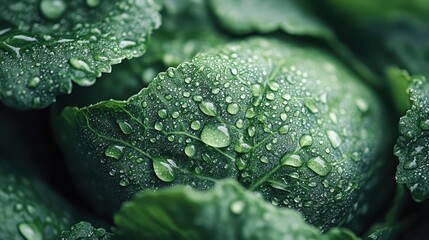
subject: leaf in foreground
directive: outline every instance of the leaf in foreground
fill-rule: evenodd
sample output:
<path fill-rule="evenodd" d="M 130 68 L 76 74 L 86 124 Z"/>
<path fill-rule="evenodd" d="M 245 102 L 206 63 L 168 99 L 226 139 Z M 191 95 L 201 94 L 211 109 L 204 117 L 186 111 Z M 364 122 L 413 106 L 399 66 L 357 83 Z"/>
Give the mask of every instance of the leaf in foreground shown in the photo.
<path fill-rule="evenodd" d="M 71 227 L 70 229 L 61 233 L 58 239 L 61 240 L 79 240 L 83 239 L 88 240 L 111 240 L 115 239 L 112 234 L 106 231 L 105 229 L 101 228 L 97 228 L 93 227 L 90 223 L 86 222 L 79 222 Z"/>
<path fill-rule="evenodd" d="M 396 178 L 398 183 L 406 184 L 410 191 L 414 200 L 421 202 L 429 197 L 429 109 L 429 84 L 424 77 L 413 77 L 408 90 L 411 103 L 411 108 L 407 111 L 406 115 L 401 118 L 399 124 L 399 131 L 400 135 L 395 146 L 395 154 L 399 159 L 399 164 L 397 168 Z"/>
<path fill-rule="evenodd" d="M 109 72 L 112 64 L 118 64 L 122 59 L 140 56 L 145 52 L 146 42 L 153 29 L 158 28 L 160 24 L 159 7 L 153 0 L 86 1 L 82 0 L 72 1 L 61 1 L 44 0 L 40 1 L 26 0 L 19 0 L 12 3 L 6 0 L 0 0 L 0 100 L 5 104 L 11 107 L 23 109 L 34 108 L 43 108 L 54 102 L 57 95 L 70 93 L 72 89 L 72 82 L 82 86 L 92 85 L 97 77 L 100 77 L 103 72 Z"/>
<path fill-rule="evenodd" d="M 198 55 L 190 62 L 168 69 L 166 73 L 160 73 L 148 87 L 126 101 L 108 101 L 80 109 L 71 107 L 64 110 L 57 131 L 70 166 L 82 190 L 100 211 L 113 212 L 136 192 L 143 189 L 156 189 L 178 184 L 185 184 L 201 190 L 211 188 L 217 179 L 234 178 L 248 188 L 259 192 L 274 205 L 291 207 L 300 210 L 309 222 L 323 229 L 359 218 L 360 214 L 365 214 L 369 203 L 364 200 L 378 181 L 378 167 L 382 164 L 385 132 L 384 116 L 379 100 L 334 58 L 320 49 L 269 39 L 256 38 L 241 42 L 229 44 Z"/>
<path fill-rule="evenodd" d="M 305 223 L 303 217 L 296 211 L 289 209 L 280 209 L 265 202 L 260 196 L 245 190 L 234 181 L 220 181 L 213 190 L 206 192 L 197 192 L 189 187 L 179 186 L 169 189 L 154 191 L 145 191 L 138 194 L 130 201 L 125 203 L 114 218 L 119 235 L 124 239 L 183 239 L 190 240 L 194 239 L 223 240 L 243 239 L 264 240 L 291 239 L 322 239 L 317 229 Z"/>

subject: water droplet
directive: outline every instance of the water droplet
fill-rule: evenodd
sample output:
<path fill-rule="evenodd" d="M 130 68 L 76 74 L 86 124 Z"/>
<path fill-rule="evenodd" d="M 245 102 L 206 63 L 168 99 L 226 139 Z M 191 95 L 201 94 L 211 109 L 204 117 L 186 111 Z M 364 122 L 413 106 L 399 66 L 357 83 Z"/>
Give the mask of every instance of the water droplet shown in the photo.
<path fill-rule="evenodd" d="M 316 104 L 314 100 L 315 99 L 309 98 L 305 98 L 304 101 L 304 105 L 313 113 L 317 113 L 318 111 L 317 106 L 316 108 Z"/>
<path fill-rule="evenodd" d="M 173 112 L 172 115 L 173 119 L 177 119 L 180 115 L 180 113 L 176 111 L 177 112 Z"/>
<path fill-rule="evenodd" d="M 279 84 L 276 82 L 269 82 L 268 84 L 269 88 L 273 91 L 278 91 L 279 89 Z"/>
<path fill-rule="evenodd" d="M 193 100 L 196 102 L 201 102 L 203 98 L 200 96 L 197 95 L 193 97 Z"/>
<path fill-rule="evenodd" d="M 119 47 L 123 49 L 131 48 L 137 45 L 137 43 L 133 41 L 127 40 L 122 40 L 121 42 L 120 40 Z"/>
<path fill-rule="evenodd" d="M 235 103 L 232 103 L 228 105 L 227 109 L 228 113 L 233 114 L 231 115 L 235 115 L 239 112 L 240 108 L 239 105 Z"/>
<path fill-rule="evenodd" d="M 154 126 L 155 130 L 159 131 L 163 130 L 163 126 L 162 122 L 156 122 Z"/>
<path fill-rule="evenodd" d="M 311 146 L 313 143 L 313 138 L 309 135 L 304 135 L 300 138 L 299 143 L 301 147 Z"/>
<path fill-rule="evenodd" d="M 266 98 L 269 100 L 274 100 L 275 98 L 275 97 L 274 93 L 270 92 L 269 91 L 266 95 Z"/>
<path fill-rule="evenodd" d="M 332 130 L 327 130 L 326 133 L 331 144 L 333 148 L 336 148 L 340 146 L 342 142 L 341 138 L 340 137 L 337 133 L 338 132 L 336 132 Z"/>
<path fill-rule="evenodd" d="M 289 94 L 285 94 L 281 96 L 283 97 L 282 98 L 288 101 L 291 99 L 291 95 Z"/>
<path fill-rule="evenodd" d="M 129 185 L 129 180 L 126 178 L 122 178 L 119 183 L 120 186 L 125 187 Z"/>
<path fill-rule="evenodd" d="M 235 126 L 240 129 L 242 129 L 244 126 L 244 121 L 242 119 L 238 119 L 236 122 Z"/>
<path fill-rule="evenodd" d="M 280 164 L 284 166 L 300 167 L 302 166 L 303 162 L 300 156 L 295 154 L 291 154 L 287 153 L 280 159 Z"/>
<path fill-rule="evenodd" d="M 279 128 L 278 132 L 282 135 L 284 135 L 288 133 L 289 131 L 289 126 L 287 125 L 283 125 L 283 126 Z"/>
<path fill-rule="evenodd" d="M 262 156 L 260 159 L 261 162 L 264 163 L 268 163 L 269 161 L 269 160 L 266 156 Z"/>
<path fill-rule="evenodd" d="M 425 120 L 420 122 L 419 126 L 424 130 L 429 130 L 429 119 L 427 119 Z"/>
<path fill-rule="evenodd" d="M 101 1 L 102 0 L 86 0 L 86 4 L 90 7 L 95 7 L 99 5 Z"/>
<path fill-rule="evenodd" d="M 196 147 L 193 145 L 187 145 L 184 150 L 185 153 L 188 157 L 193 158 L 191 157 L 195 156 L 196 152 Z"/>
<path fill-rule="evenodd" d="M 417 168 L 417 158 L 415 157 L 411 160 L 409 160 L 404 163 L 403 168 L 409 170 Z"/>
<path fill-rule="evenodd" d="M 252 95 L 256 97 L 259 96 L 260 96 L 260 95 L 263 91 L 262 92 L 262 88 L 259 84 L 255 84 L 251 86 Z"/>
<path fill-rule="evenodd" d="M 158 112 L 158 116 L 163 119 L 167 118 L 168 114 L 167 110 L 165 109 L 160 109 Z"/>
<path fill-rule="evenodd" d="M 175 73 L 173 69 L 171 68 L 170 67 L 167 71 L 167 75 L 171 78 L 173 78 L 175 75 Z"/>
<path fill-rule="evenodd" d="M 236 68 L 232 68 L 231 71 L 231 72 L 233 75 L 237 75 L 238 74 L 238 70 Z"/>
<path fill-rule="evenodd" d="M 106 148 L 104 153 L 106 157 L 114 158 L 114 159 L 118 160 L 123 156 L 124 148 L 126 147 L 122 146 L 113 144 L 111 145 L 110 145 Z"/>
<path fill-rule="evenodd" d="M 239 153 L 247 153 L 251 151 L 252 147 L 251 145 L 245 142 L 244 141 L 243 139 L 239 139 L 239 141 L 237 141 L 234 147 L 234 150 Z"/>
<path fill-rule="evenodd" d="M 22 237 L 26 240 L 43 240 L 43 236 L 42 234 L 35 224 L 27 222 L 23 222 L 18 225 L 18 230 Z"/>
<path fill-rule="evenodd" d="M 217 148 L 221 148 L 229 146 L 231 141 L 229 132 L 228 128 L 224 125 L 209 123 L 204 126 L 200 137 L 203 142 L 208 145 Z"/>
<path fill-rule="evenodd" d="M 337 122 L 337 117 L 335 113 L 331 112 L 329 114 L 329 118 L 330 118 L 332 122 L 336 124 Z"/>
<path fill-rule="evenodd" d="M 247 164 L 244 159 L 240 158 L 238 158 L 237 160 L 236 158 L 235 165 L 237 166 L 238 170 L 242 171 L 243 170 L 247 167 Z"/>
<path fill-rule="evenodd" d="M 35 88 L 39 85 L 40 81 L 41 81 L 39 77 L 36 77 L 32 78 L 28 81 L 27 86 L 29 88 Z"/>
<path fill-rule="evenodd" d="M 216 106 L 211 102 L 203 101 L 199 104 L 199 109 L 205 114 L 208 116 L 216 116 L 217 112 Z"/>
<path fill-rule="evenodd" d="M 256 128 L 253 126 L 249 127 L 247 130 L 248 135 L 249 133 L 249 137 L 254 137 L 256 132 Z"/>
<path fill-rule="evenodd" d="M 86 62 L 75 57 L 71 57 L 69 60 L 70 63 L 72 67 L 76 68 L 75 69 L 91 73 L 92 71 L 90 67 L 87 62 Z"/>
<path fill-rule="evenodd" d="M 251 107 L 247 109 L 245 115 L 245 117 L 250 119 L 256 116 L 256 113 L 253 107 Z"/>
<path fill-rule="evenodd" d="M 324 159 L 319 156 L 318 157 L 314 157 L 309 159 L 307 163 L 307 167 L 317 174 L 321 176 L 326 176 L 330 173 L 331 169 L 331 167 Z"/>
<path fill-rule="evenodd" d="M 40 3 L 40 10 L 43 15 L 47 18 L 53 20 L 55 20 L 59 18 L 65 11 L 67 7 L 65 2 L 62 0 L 42 0 Z"/>
<path fill-rule="evenodd" d="M 123 120 L 118 120 L 116 121 L 119 127 L 124 134 L 128 134 L 127 135 L 132 133 L 133 129 L 131 125 L 127 122 Z"/>
<path fill-rule="evenodd" d="M 176 167 L 175 163 L 170 159 L 166 159 L 158 157 L 153 159 L 153 168 L 156 175 L 159 179 L 165 182 L 170 182 L 174 180 L 174 174 L 173 167 Z"/>
<path fill-rule="evenodd" d="M 201 125 L 200 121 L 196 120 L 190 123 L 192 124 L 190 125 L 191 129 L 195 130 L 199 130 L 201 126 Z"/>
<path fill-rule="evenodd" d="M 355 101 L 355 103 L 358 108 L 361 112 L 367 112 L 369 109 L 369 105 L 364 99 L 358 98 Z"/>
<path fill-rule="evenodd" d="M 230 209 L 233 214 L 238 214 L 242 213 L 243 209 L 244 211 L 245 203 L 243 201 L 239 200 L 236 201 L 235 201 L 230 205 Z"/>

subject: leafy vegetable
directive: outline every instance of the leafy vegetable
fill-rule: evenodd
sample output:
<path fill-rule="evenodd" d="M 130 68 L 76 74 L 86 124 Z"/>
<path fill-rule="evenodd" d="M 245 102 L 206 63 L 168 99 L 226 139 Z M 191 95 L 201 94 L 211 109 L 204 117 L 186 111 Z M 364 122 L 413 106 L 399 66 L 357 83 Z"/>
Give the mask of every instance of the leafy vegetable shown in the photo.
<path fill-rule="evenodd" d="M 311 36 L 321 37 L 327 39 L 336 38 L 331 30 L 318 19 L 311 14 L 309 10 L 305 6 L 302 1 L 292 0 L 267 0 L 262 2 L 255 0 L 211 0 L 210 3 L 221 24 L 232 31 L 241 34 L 245 33 L 260 32 L 264 33 L 278 30 L 282 30 L 292 35 Z"/>
<path fill-rule="evenodd" d="M 429 125 L 429 96 L 429 85 L 424 77 L 413 77 L 409 87 L 409 92 L 411 104 L 411 108 L 407 112 L 405 116 L 400 119 L 399 126 L 400 135 L 395 146 L 395 155 L 398 156 L 400 162 L 397 169 L 396 178 L 399 183 L 406 184 L 410 190 L 414 200 L 421 202 L 429 197 L 429 183 L 427 171 L 428 171 L 429 154 L 429 139 L 428 135 Z"/>
<path fill-rule="evenodd" d="M 153 0 L 86 1 L 81 0 L 66 2 L 62 0 L 21 0 L 11 3 L 5 0 L 1 0 L 0 6 L 0 99 L 8 106 L 22 109 L 46 107 L 54 101 L 56 96 L 61 94 L 70 93 L 72 88 L 72 81 L 81 86 L 88 86 L 93 84 L 96 77 L 100 77 L 102 72 L 110 72 L 112 64 L 120 63 L 122 59 L 140 56 L 144 53 L 146 46 L 145 42 L 153 30 L 160 26 L 159 7 Z"/>
<path fill-rule="evenodd" d="M 60 234 L 59 239 L 62 240 L 78 240 L 82 239 L 89 240 L 109 240 L 114 239 L 112 234 L 107 232 L 105 229 L 101 228 L 94 228 L 90 223 L 86 222 L 79 222 L 71 227 L 71 229 L 67 231 L 64 231 Z"/>
<path fill-rule="evenodd" d="M 320 49 L 266 39 L 252 39 L 227 45 L 199 55 L 189 63 L 184 63 L 159 75 L 148 87 L 126 101 L 108 101 L 80 109 L 68 108 L 64 111 L 57 130 L 71 167 L 82 190 L 100 210 L 111 212 L 140 189 L 154 189 L 179 184 L 187 184 L 201 190 L 211 188 L 216 179 L 235 178 L 249 189 L 258 191 L 274 205 L 291 207 L 300 210 L 308 221 L 324 229 L 355 219 L 366 211 L 352 205 L 368 204 L 356 199 L 364 199 L 370 189 L 363 189 L 370 181 L 377 182 L 376 170 L 381 162 L 384 145 L 383 114 L 378 99 L 336 60 Z"/>
<path fill-rule="evenodd" d="M 302 217 L 298 212 L 288 209 L 279 209 L 265 202 L 260 196 L 246 191 L 234 181 L 225 181 L 217 183 L 213 190 L 206 192 L 197 192 L 188 187 L 181 186 L 169 189 L 157 191 L 147 191 L 139 193 L 130 201 L 125 203 L 115 217 L 115 222 L 118 227 L 118 234 L 124 239 L 206 239 L 221 239 L 225 240 L 240 239 L 268 240 L 285 239 L 323 239 L 316 228 L 307 225 Z"/>
<path fill-rule="evenodd" d="M 45 240 L 55 239 L 60 232 L 71 225 L 73 220 L 71 214 L 70 207 L 57 195 L 50 190 L 39 180 L 24 176 L 18 172 L 5 162 L 5 159 L 0 159 L 0 239 L 17 240 L 25 239 L 38 240 L 47 239 Z"/>

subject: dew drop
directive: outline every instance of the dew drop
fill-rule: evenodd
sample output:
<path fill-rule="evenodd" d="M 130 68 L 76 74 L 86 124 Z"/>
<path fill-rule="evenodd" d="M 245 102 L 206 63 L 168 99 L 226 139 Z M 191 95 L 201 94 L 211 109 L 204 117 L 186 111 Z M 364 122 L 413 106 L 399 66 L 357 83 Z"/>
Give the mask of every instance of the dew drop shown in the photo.
<path fill-rule="evenodd" d="M 35 224 L 27 222 L 23 222 L 18 225 L 18 230 L 22 237 L 26 240 L 43 240 L 43 238 L 42 234 Z"/>
<path fill-rule="evenodd" d="M 29 88 L 35 88 L 39 85 L 41 80 L 40 79 L 39 77 L 36 77 L 32 78 L 28 81 L 27 86 Z"/>
<path fill-rule="evenodd" d="M 47 18 L 53 20 L 55 20 L 59 18 L 65 11 L 67 7 L 65 2 L 62 0 L 42 0 L 40 3 L 40 10 L 43 15 Z"/>
<path fill-rule="evenodd" d="M 238 140 L 234 147 L 234 150 L 239 153 L 247 153 L 251 151 L 252 147 L 251 145 L 245 142 L 244 141 L 243 139 L 239 139 L 239 142 Z"/>
<path fill-rule="evenodd" d="M 237 75 L 238 74 L 238 70 L 236 68 L 232 68 L 231 71 L 231 72 L 233 75 Z"/>
<path fill-rule="evenodd" d="M 284 135 L 288 133 L 289 131 L 289 126 L 287 125 L 283 125 L 283 126 L 279 128 L 278 132 L 280 133 L 278 134 Z"/>
<path fill-rule="evenodd" d="M 120 186 L 125 187 L 129 185 L 129 180 L 126 178 L 122 178 L 119 183 Z"/>
<path fill-rule="evenodd" d="M 191 129 L 195 130 L 199 130 L 201 126 L 201 125 L 200 121 L 196 120 L 194 121 L 192 121 L 190 126 L 191 128 Z"/>
<path fill-rule="evenodd" d="M 256 115 L 256 113 L 253 107 L 251 107 L 247 109 L 245 113 L 245 117 L 250 119 L 255 117 Z"/>
<path fill-rule="evenodd" d="M 256 132 L 256 128 L 253 126 L 252 126 L 248 128 L 248 134 L 250 137 L 254 137 Z"/>
<path fill-rule="evenodd" d="M 158 112 L 158 116 L 163 119 L 167 118 L 168 114 L 167 110 L 165 109 L 160 109 Z"/>
<path fill-rule="evenodd" d="M 247 167 L 247 163 L 243 160 L 245 159 L 239 158 L 235 161 L 235 165 L 237 166 L 238 170 L 242 171 L 243 170 Z"/>
<path fill-rule="evenodd" d="M 162 122 L 156 122 L 154 125 L 155 130 L 159 131 L 163 130 L 163 126 Z"/>
<path fill-rule="evenodd" d="M 331 144 L 333 148 L 336 148 L 340 146 L 342 142 L 341 138 L 340 137 L 337 132 L 336 132 L 332 130 L 327 130 L 326 133 Z"/>
<path fill-rule="evenodd" d="M 236 103 L 232 103 L 228 105 L 227 109 L 228 113 L 233 114 L 231 115 L 235 115 L 239 112 L 240 108 L 238 104 Z"/>
<path fill-rule="evenodd" d="M 217 112 L 216 106 L 211 102 L 203 101 L 199 104 L 199 108 L 205 115 L 210 116 L 216 116 Z"/>
<path fill-rule="evenodd" d="M 318 112 L 317 106 L 316 108 L 316 104 L 314 100 L 315 99 L 309 98 L 305 98 L 304 101 L 304 105 L 311 111 L 309 112 L 316 113 Z"/>
<path fill-rule="evenodd" d="M 116 121 L 119 127 L 123 133 L 128 135 L 132 133 L 133 129 L 131 125 L 127 122 L 123 120 L 118 120 Z"/>
<path fill-rule="evenodd" d="M 170 159 L 166 159 L 159 157 L 153 159 L 153 168 L 156 175 L 159 179 L 165 182 L 170 182 L 174 180 L 174 173 L 173 168 L 177 167 L 174 162 L 174 161 Z"/>
<path fill-rule="evenodd" d="M 415 157 L 411 160 L 409 160 L 404 163 L 403 168 L 407 170 L 411 170 L 417 168 L 417 158 Z"/>
<path fill-rule="evenodd" d="M 229 132 L 228 128 L 224 125 L 219 124 L 207 123 L 202 130 L 201 135 L 200 137 L 203 142 L 208 145 L 217 148 L 221 148 L 229 146 L 231 141 Z"/>
<path fill-rule="evenodd" d="M 251 86 L 252 95 L 255 97 L 260 96 L 262 92 L 262 88 L 261 85 L 257 84 L 255 84 Z"/>
<path fill-rule="evenodd" d="M 75 57 L 71 57 L 69 60 L 70 63 L 72 67 L 78 70 L 79 70 L 91 73 L 92 71 L 87 62 L 86 62 Z"/>
<path fill-rule="evenodd" d="M 309 159 L 307 163 L 307 167 L 317 174 L 321 176 L 326 176 L 330 173 L 331 169 L 331 167 L 324 159 L 319 156 L 318 157 L 314 157 Z"/>
<path fill-rule="evenodd" d="M 313 143 L 313 138 L 309 135 L 304 135 L 300 138 L 299 143 L 301 147 L 311 146 Z"/>
<path fill-rule="evenodd" d="M 264 163 L 268 163 L 269 161 L 269 160 L 266 156 L 262 156 L 260 159 L 261 162 Z"/>
<path fill-rule="evenodd" d="M 419 126 L 424 130 L 429 130 L 429 119 L 427 119 L 425 120 L 420 122 Z"/>
<path fill-rule="evenodd" d="M 126 147 L 122 146 L 113 144 L 111 145 L 110 145 L 106 148 L 104 153 L 106 157 L 109 157 L 118 160 L 123 156 L 124 148 Z"/>
<path fill-rule="evenodd" d="M 275 94 L 271 92 L 269 92 L 266 94 L 266 98 L 269 100 L 274 100 L 275 98 Z"/>
<path fill-rule="evenodd" d="M 242 119 L 238 119 L 235 124 L 236 127 L 240 129 L 242 129 L 244 126 L 244 121 Z"/>
<path fill-rule="evenodd" d="M 295 154 L 286 154 L 280 159 L 280 163 L 283 167 L 284 166 L 301 167 L 303 163 L 303 162 L 300 156 Z"/>
<path fill-rule="evenodd" d="M 191 158 L 195 156 L 196 152 L 196 147 L 193 145 L 187 145 L 184 150 L 185 154 L 189 157 Z"/>

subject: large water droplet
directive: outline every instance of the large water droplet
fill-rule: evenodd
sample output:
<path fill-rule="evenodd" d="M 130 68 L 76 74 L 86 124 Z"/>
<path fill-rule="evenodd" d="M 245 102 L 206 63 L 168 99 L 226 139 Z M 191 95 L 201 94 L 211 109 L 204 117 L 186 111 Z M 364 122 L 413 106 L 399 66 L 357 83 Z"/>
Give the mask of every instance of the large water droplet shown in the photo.
<path fill-rule="evenodd" d="M 88 63 L 75 57 L 71 57 L 69 60 L 70 63 L 72 67 L 76 68 L 75 69 L 91 73 L 92 71 Z"/>
<path fill-rule="evenodd" d="M 216 106 L 211 102 L 206 101 L 202 101 L 199 105 L 200 110 L 205 114 L 209 116 L 216 116 L 217 112 Z"/>
<path fill-rule="evenodd" d="M 311 146 L 313 143 L 313 138 L 309 135 L 304 135 L 300 138 L 299 143 L 301 147 Z"/>
<path fill-rule="evenodd" d="M 337 133 L 338 132 L 336 132 L 332 130 L 327 130 L 326 133 L 331 144 L 333 148 L 336 148 L 340 146 L 342 142 L 341 138 L 340 137 Z"/>
<path fill-rule="evenodd" d="M 236 103 L 232 103 L 228 105 L 227 109 L 228 113 L 233 114 L 231 115 L 235 115 L 239 112 L 240 108 L 238 104 Z"/>
<path fill-rule="evenodd" d="M 55 20 L 59 18 L 65 11 L 67 7 L 65 2 L 62 0 L 42 0 L 40 3 L 40 10 L 43 15 L 47 18 L 53 20 Z"/>
<path fill-rule="evenodd" d="M 154 158 L 153 161 L 153 168 L 156 175 L 159 179 L 165 182 L 170 182 L 174 180 L 174 173 L 173 168 L 177 167 L 174 162 L 173 160 L 161 158 L 160 157 L 158 158 Z"/>
<path fill-rule="evenodd" d="M 255 117 L 256 115 L 256 113 L 253 107 L 251 107 L 247 109 L 245 113 L 245 117 L 250 119 L 251 118 Z"/>
<path fill-rule="evenodd" d="M 194 145 L 187 145 L 184 150 L 185 154 L 189 157 L 191 157 L 195 156 L 196 152 L 196 149 Z"/>
<path fill-rule="evenodd" d="M 115 144 L 111 144 L 113 145 L 109 145 L 105 150 L 105 152 L 104 152 L 106 157 L 115 158 L 113 159 L 119 160 L 123 155 L 124 150 L 124 146 L 117 145 Z"/>
<path fill-rule="evenodd" d="M 285 166 L 300 167 L 302 166 L 303 162 L 300 156 L 295 154 L 290 154 L 288 153 L 284 155 L 280 160 L 281 165 Z"/>
<path fill-rule="evenodd" d="M 42 234 L 35 224 L 27 222 L 23 222 L 18 225 L 18 230 L 22 237 L 26 240 L 43 240 L 43 236 Z"/>
<path fill-rule="evenodd" d="M 234 147 L 234 150 L 239 153 L 247 153 L 251 151 L 252 147 L 251 145 L 245 142 L 244 141 L 243 139 L 239 139 L 239 142 L 238 140 Z"/>
<path fill-rule="evenodd" d="M 261 95 L 261 94 L 263 91 L 261 85 L 257 84 L 255 84 L 251 86 L 252 95 L 256 97 Z"/>
<path fill-rule="evenodd" d="M 29 80 L 27 84 L 27 87 L 30 88 L 35 88 L 39 85 L 40 81 L 41 81 L 39 77 L 35 77 L 30 79 Z"/>
<path fill-rule="evenodd" d="M 315 99 L 309 98 L 305 98 L 304 101 L 304 105 L 313 113 L 317 113 L 318 111 L 317 106 L 316 108 L 316 104 L 314 100 Z"/>
<path fill-rule="evenodd" d="M 158 112 L 158 116 L 163 119 L 167 118 L 168 114 L 167 110 L 165 109 L 160 109 Z"/>
<path fill-rule="evenodd" d="M 127 135 L 132 133 L 133 129 L 131 125 L 127 122 L 123 120 L 118 120 L 116 121 L 119 127 L 124 134 L 128 134 Z"/>
<path fill-rule="evenodd" d="M 284 135 L 288 133 L 289 131 L 289 126 L 287 125 L 283 125 L 285 126 L 280 127 L 278 131 L 280 133 L 278 134 Z"/>
<path fill-rule="evenodd" d="M 369 105 L 364 99 L 358 98 L 355 101 L 355 103 L 358 108 L 361 112 L 367 112 L 369 109 Z"/>
<path fill-rule="evenodd" d="M 195 130 L 199 130 L 201 126 L 201 125 L 200 121 L 196 120 L 190 123 L 192 124 L 190 125 L 191 129 Z"/>
<path fill-rule="evenodd" d="M 307 167 L 317 174 L 321 176 L 326 176 L 329 174 L 331 170 L 331 166 L 325 160 L 319 156 L 318 157 L 314 157 L 309 159 L 307 163 Z"/>
<path fill-rule="evenodd" d="M 204 126 L 200 137 L 203 142 L 208 145 L 217 148 L 221 148 L 226 147 L 230 145 L 230 136 L 228 128 L 224 125 L 218 124 L 209 123 Z"/>

